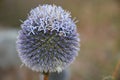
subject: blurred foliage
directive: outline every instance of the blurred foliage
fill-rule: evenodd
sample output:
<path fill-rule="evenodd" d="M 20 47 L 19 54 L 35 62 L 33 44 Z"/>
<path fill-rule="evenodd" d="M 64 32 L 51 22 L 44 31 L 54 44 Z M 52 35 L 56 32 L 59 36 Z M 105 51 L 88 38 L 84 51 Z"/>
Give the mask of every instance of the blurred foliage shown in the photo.
<path fill-rule="evenodd" d="M 39 5 L 46 4 L 54 4 L 62 6 L 65 9 L 71 12 L 71 14 L 74 19 L 75 16 L 77 20 L 79 20 L 78 24 L 77 22 L 78 28 L 78 32 L 80 33 L 81 45 L 81 49 L 80 53 L 75 61 L 71 66 L 72 70 L 71 80 L 101 80 L 105 78 L 105 80 L 107 79 L 104 77 L 111 78 L 106 76 L 111 75 L 112 75 L 119 60 L 120 56 L 120 0 L 0 0 L 0 30 L 8 28 L 20 28 L 21 21 L 20 23 L 19 19 L 24 20 L 27 16 L 27 14 L 30 10 L 31 9 Z M 18 68 L 17 74 L 24 74 L 22 79 L 20 77 L 20 80 L 32 80 L 35 78 L 37 80 L 36 75 L 38 74 L 33 72 L 25 68 L 20 69 L 20 72 Z M 2 70 L 1 74 L 2 73 L 7 70 L 0 69 Z M 2 80 L 11 80 L 6 78 Z M 13 75 L 11 76 L 15 77 L 17 76 Z M 13 80 L 17 80 L 15 79 L 10 79 Z M 4 77 L 6 77 L 5 74 Z M 16 67 L 15 70 L 16 72 Z M 17 73 L 12 73 L 15 74 Z"/>

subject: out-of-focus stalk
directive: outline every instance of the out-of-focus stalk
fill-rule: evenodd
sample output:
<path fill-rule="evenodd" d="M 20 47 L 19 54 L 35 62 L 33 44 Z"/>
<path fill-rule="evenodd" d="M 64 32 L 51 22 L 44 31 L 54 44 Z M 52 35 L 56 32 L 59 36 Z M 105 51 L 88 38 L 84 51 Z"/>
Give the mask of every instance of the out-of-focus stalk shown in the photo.
<path fill-rule="evenodd" d="M 118 62 L 112 75 L 114 79 L 115 80 L 120 80 L 120 59 Z"/>

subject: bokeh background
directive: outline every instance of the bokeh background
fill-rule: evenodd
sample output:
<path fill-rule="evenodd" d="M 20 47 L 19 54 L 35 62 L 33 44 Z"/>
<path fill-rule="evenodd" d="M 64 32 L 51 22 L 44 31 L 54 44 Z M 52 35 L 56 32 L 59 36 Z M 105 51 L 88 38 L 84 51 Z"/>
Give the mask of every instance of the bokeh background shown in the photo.
<path fill-rule="evenodd" d="M 39 80 L 39 76 L 38 73 L 34 72 L 29 69 L 25 67 L 20 68 L 21 62 L 18 57 L 17 54 L 18 54 L 16 50 L 16 38 L 18 34 L 17 32 L 20 28 L 20 24 L 21 24 L 20 20 L 24 21 L 27 17 L 28 12 L 33 8 L 34 8 L 40 4 L 40 5 L 45 4 L 53 4 L 61 6 L 65 9 L 71 12 L 72 18 L 76 17 L 76 18 L 79 22 L 77 23 L 78 29 L 78 33 L 79 31 L 81 41 L 80 44 L 81 44 L 80 51 L 78 56 L 74 62 L 70 67 L 71 67 L 71 80 L 112 80 L 108 78 L 113 77 L 111 76 L 120 77 L 120 69 L 119 71 L 120 65 L 119 67 L 120 61 L 120 0 L 0 0 L 0 80 Z M 120 78 L 116 79 L 120 80 Z"/>

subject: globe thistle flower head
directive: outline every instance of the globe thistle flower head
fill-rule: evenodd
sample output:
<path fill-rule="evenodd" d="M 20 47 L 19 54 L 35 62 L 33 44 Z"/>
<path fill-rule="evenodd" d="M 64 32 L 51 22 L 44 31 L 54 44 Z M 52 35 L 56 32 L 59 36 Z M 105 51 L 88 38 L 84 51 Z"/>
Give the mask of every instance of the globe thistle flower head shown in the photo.
<path fill-rule="evenodd" d="M 21 26 L 22 29 L 19 32 L 17 43 L 17 49 L 19 53 L 19 56 L 21 60 L 25 65 L 33 70 L 41 72 L 59 72 L 61 71 L 70 65 L 74 60 L 78 53 L 79 47 L 79 39 L 78 34 L 76 30 L 76 26 L 74 21 L 71 18 L 70 13 L 64 10 L 59 6 L 51 5 L 41 5 L 43 6 L 39 6 L 31 10 L 29 14 L 27 19 L 25 20 Z"/>

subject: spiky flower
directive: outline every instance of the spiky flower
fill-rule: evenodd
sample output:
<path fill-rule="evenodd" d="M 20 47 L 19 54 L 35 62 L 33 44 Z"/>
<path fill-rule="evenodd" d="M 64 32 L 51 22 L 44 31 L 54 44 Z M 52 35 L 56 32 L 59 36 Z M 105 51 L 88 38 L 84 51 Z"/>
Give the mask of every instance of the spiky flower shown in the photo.
<path fill-rule="evenodd" d="M 43 72 L 57 72 L 61 71 L 70 65 L 78 54 L 79 46 L 79 41 L 78 34 L 76 30 L 76 26 L 74 20 L 71 19 L 70 13 L 64 10 L 59 6 L 51 5 L 41 5 L 43 6 L 39 6 L 34 9 L 31 10 L 28 17 L 23 23 L 21 26 L 22 30 L 19 31 L 19 34 L 17 42 L 17 47 L 19 54 L 19 56 L 21 60 L 25 65 L 33 70 Z"/>

